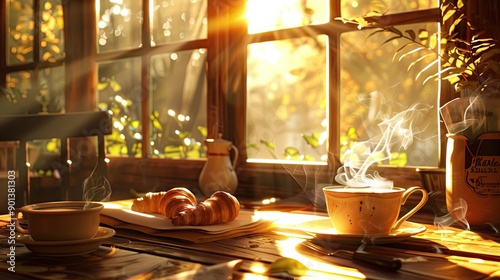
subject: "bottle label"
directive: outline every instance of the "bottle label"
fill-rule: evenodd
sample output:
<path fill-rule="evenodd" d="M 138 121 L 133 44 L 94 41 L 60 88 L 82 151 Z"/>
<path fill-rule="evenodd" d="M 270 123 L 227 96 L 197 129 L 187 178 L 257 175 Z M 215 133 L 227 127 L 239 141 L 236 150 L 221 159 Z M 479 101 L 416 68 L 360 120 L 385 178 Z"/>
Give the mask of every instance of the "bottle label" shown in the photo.
<path fill-rule="evenodd" d="M 482 139 L 479 137 L 476 141 L 472 142 L 466 141 L 465 166 L 465 180 L 466 184 L 473 192 L 482 197 L 500 197 L 500 139 Z"/>

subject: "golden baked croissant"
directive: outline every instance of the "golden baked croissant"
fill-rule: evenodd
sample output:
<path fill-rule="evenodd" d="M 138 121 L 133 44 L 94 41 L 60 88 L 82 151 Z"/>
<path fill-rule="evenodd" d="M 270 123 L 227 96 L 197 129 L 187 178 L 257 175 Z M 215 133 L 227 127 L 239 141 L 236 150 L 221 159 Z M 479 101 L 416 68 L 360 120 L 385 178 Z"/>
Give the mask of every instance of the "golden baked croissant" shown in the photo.
<path fill-rule="evenodd" d="M 239 201 L 232 195 L 223 191 L 217 191 L 208 199 L 197 204 L 194 194 L 186 188 L 178 187 L 167 191 L 146 193 L 145 197 L 137 198 L 134 202 L 131 209 L 135 211 L 146 213 L 156 213 L 161 214 L 170 219 L 174 225 L 207 225 L 232 221 L 239 215 L 240 206 Z"/>
<path fill-rule="evenodd" d="M 181 211 L 186 207 L 190 205 L 196 205 L 196 198 L 192 192 L 185 188 L 180 187 L 176 187 L 171 189 L 167 191 L 157 192 L 149 192 L 143 197 L 135 199 L 131 208 L 132 210 L 144 213 L 157 213 L 166 216 L 170 219 L 174 217 L 177 213 Z"/>
<path fill-rule="evenodd" d="M 208 199 L 193 206 L 191 205 L 187 207 L 172 218 L 172 224 L 180 226 L 185 225 L 206 225 L 229 222 L 234 220 L 238 216 L 240 208 L 239 201 L 232 195 L 223 191 L 217 191 Z"/>

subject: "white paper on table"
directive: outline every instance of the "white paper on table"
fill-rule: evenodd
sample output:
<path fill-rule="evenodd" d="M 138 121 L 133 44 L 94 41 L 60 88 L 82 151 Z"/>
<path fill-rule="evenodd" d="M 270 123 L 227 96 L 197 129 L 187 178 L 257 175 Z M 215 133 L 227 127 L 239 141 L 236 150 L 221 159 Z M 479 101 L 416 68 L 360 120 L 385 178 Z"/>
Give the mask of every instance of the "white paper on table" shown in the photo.
<path fill-rule="evenodd" d="M 181 230 L 192 229 L 210 232 L 220 232 L 244 227 L 259 221 L 259 217 L 255 216 L 253 212 L 249 211 L 240 211 L 238 217 L 230 223 L 223 223 L 205 226 L 174 226 L 169 219 L 162 215 L 158 214 L 146 214 L 131 210 L 130 207 L 106 202 L 102 202 L 105 208 L 101 211 L 101 215 L 105 215 L 128 223 L 142 226 L 160 230 Z"/>

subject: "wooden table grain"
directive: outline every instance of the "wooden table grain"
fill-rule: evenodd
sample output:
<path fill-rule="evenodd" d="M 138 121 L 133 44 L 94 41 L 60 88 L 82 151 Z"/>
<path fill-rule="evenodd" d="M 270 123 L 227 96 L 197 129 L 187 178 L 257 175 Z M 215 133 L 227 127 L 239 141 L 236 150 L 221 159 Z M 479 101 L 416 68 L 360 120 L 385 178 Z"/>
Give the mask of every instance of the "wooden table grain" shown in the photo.
<path fill-rule="evenodd" d="M 256 215 L 274 220 L 276 226 L 268 231 L 201 243 L 195 243 L 142 233 L 137 231 L 117 228 L 117 234 L 105 241 L 97 251 L 87 254 L 62 258 L 38 255 L 31 252 L 21 245 L 16 246 L 16 274 L 9 273 L 7 264 L 9 247 L 6 243 L 8 216 L 3 215 L 2 233 L 4 237 L 0 243 L 0 270 L 2 274 L 20 279 L 52 279 L 56 276 L 65 279 L 125 279 L 129 278 L 146 279 L 194 279 L 196 273 L 209 277 L 211 268 L 220 267 L 229 269 L 233 279 L 283 279 L 284 275 L 269 275 L 264 272 L 275 262 L 284 258 L 289 258 L 299 261 L 309 269 L 308 274 L 314 279 L 488 279 L 500 277 L 500 235 L 492 229 L 471 230 L 459 225 L 445 225 L 435 224 L 432 215 L 428 217 L 416 216 L 414 221 L 425 225 L 425 231 L 398 242 L 384 244 L 364 245 L 363 250 L 371 253 L 398 258 L 404 262 L 402 268 L 397 271 L 388 271 L 357 262 L 344 257 L 330 256 L 303 245 L 305 241 L 313 241 L 327 251 L 342 250 L 356 251 L 362 244 L 346 244 L 316 239 L 296 227 L 298 223 L 325 217 L 325 213 L 298 211 L 285 212 L 275 211 L 256 211 Z M 305 277 L 296 277 L 296 279 L 312 279 Z"/>

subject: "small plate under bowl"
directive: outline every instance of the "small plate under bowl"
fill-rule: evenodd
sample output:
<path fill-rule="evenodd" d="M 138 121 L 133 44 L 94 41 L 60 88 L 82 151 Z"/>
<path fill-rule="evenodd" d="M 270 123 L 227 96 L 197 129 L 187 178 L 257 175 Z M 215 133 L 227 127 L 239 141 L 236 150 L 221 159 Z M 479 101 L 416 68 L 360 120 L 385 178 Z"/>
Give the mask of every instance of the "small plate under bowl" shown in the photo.
<path fill-rule="evenodd" d="M 374 244 L 383 244 L 399 242 L 412 236 L 425 231 L 426 227 L 420 224 L 406 221 L 396 230 L 388 234 L 374 235 L 363 235 L 341 234 L 337 233 L 333 227 L 329 218 L 322 218 L 301 223 L 297 225 L 297 228 L 319 239 L 337 243 L 359 244 L 363 243 Z"/>
<path fill-rule="evenodd" d="M 95 251 L 102 244 L 104 240 L 115 235 L 115 230 L 105 227 L 99 227 L 99 228 L 96 234 L 93 238 L 84 240 L 56 241 L 34 241 L 29 234 L 24 234 L 20 235 L 16 238 L 16 242 L 24 244 L 28 249 L 34 253 L 55 256 L 60 256 L 79 255 L 89 253 Z"/>

